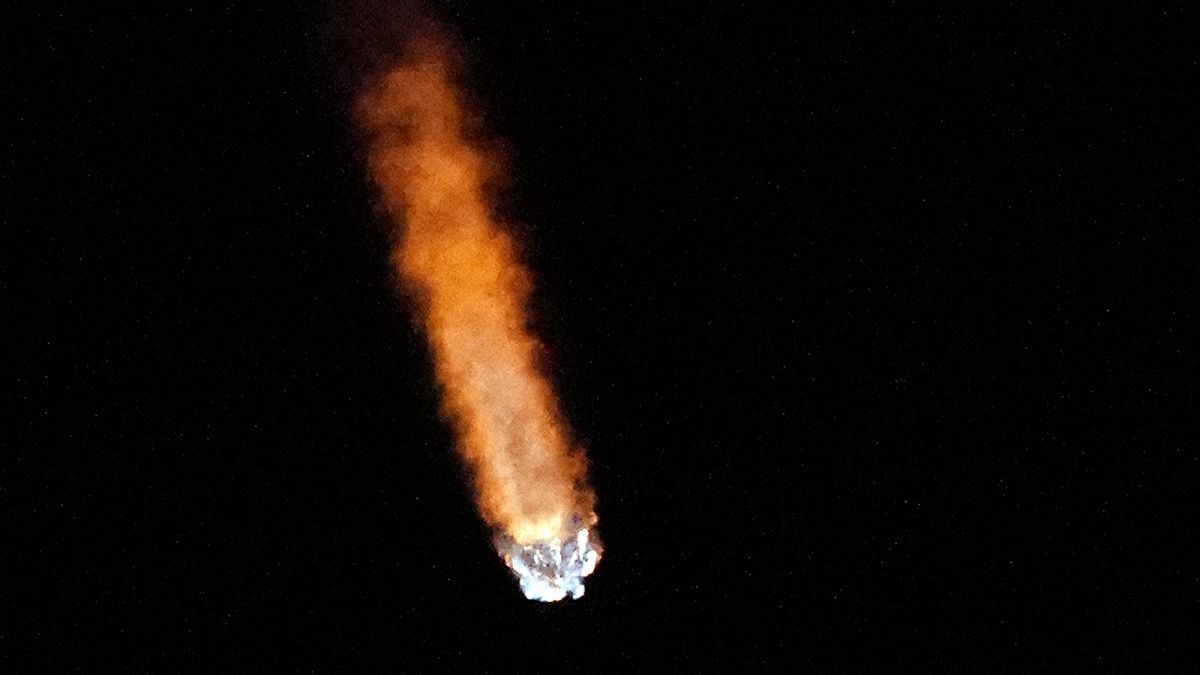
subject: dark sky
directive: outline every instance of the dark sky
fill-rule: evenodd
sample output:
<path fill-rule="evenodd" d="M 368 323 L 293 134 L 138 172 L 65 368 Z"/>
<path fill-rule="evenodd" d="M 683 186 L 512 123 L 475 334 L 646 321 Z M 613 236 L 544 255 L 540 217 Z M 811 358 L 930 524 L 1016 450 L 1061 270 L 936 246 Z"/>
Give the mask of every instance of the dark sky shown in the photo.
<path fill-rule="evenodd" d="M 590 454 L 606 555 L 581 602 L 549 607 L 525 601 L 492 549 L 439 411 L 426 349 L 388 275 L 387 244 L 349 112 L 362 15 L 339 3 L 217 3 L 5 8 L 2 66 L 4 351 L 3 522 L 0 663 L 5 671 L 427 671 L 435 667 L 591 671 L 797 671 L 1133 669 L 1186 663 L 1197 628 L 1195 497 L 1197 328 L 1196 111 L 1183 103 L 1196 84 L 1195 9 L 1183 2 L 1163 10 L 1036 9 L 1043 3 L 948 3 L 945 7 L 691 3 L 430 3 L 430 11 L 460 36 L 485 124 L 512 152 L 511 184 L 501 207 L 521 231 L 537 281 L 536 319 L 566 411 Z"/>

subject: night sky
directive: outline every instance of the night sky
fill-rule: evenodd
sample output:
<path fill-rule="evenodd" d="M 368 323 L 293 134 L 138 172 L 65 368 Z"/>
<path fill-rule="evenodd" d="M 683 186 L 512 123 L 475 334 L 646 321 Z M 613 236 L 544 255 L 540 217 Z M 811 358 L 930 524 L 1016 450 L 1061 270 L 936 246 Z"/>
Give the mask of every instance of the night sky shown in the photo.
<path fill-rule="evenodd" d="M 429 354 L 388 269 L 388 239 L 351 114 L 365 16 L 353 3 L 80 3 L 5 8 L 1 65 L 4 395 L 0 505 L 0 667 L 7 672 L 195 672 L 511 670 L 876 672 L 1176 668 L 1194 660 L 1200 601 L 1195 507 L 1198 325 L 1197 165 L 1195 9 L 1186 3 L 1156 10 L 1047 9 L 1043 3 L 950 3 L 944 7 L 691 3 L 429 2 L 428 10 L 459 36 L 483 122 L 510 152 L 510 183 L 499 208 L 519 233 L 537 283 L 533 313 L 566 414 L 589 454 L 606 554 L 581 601 L 548 606 L 526 601 L 493 549 L 440 409 Z"/>

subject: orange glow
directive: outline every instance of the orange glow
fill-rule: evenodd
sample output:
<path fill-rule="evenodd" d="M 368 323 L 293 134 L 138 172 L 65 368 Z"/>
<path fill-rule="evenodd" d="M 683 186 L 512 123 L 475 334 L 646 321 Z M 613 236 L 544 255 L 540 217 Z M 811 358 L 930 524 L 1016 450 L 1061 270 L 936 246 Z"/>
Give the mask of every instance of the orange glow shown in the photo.
<path fill-rule="evenodd" d="M 360 120 L 368 139 L 369 170 L 395 231 L 394 266 L 429 340 L 444 401 L 444 411 L 454 427 L 462 455 L 473 471 L 480 512 L 487 522 L 519 544 L 568 539 L 595 522 L 592 493 L 586 482 L 586 462 L 581 450 L 576 448 L 550 385 L 538 366 L 540 345 L 530 330 L 526 308 L 532 279 L 519 260 L 512 236 L 495 216 L 486 194 L 501 170 L 500 162 L 477 142 L 471 114 L 455 84 L 453 51 L 440 38 L 424 37 L 413 41 L 407 59 L 366 88 L 360 99 Z"/>

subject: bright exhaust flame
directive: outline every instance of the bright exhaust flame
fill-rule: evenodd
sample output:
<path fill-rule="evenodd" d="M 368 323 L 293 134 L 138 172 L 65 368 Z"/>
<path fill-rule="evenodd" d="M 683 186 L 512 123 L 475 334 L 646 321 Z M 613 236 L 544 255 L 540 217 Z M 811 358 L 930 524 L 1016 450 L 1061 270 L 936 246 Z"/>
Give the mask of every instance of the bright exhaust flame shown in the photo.
<path fill-rule="evenodd" d="M 417 307 L 418 318 L 430 342 L 447 415 L 456 430 L 460 451 L 472 469 L 480 513 L 496 532 L 496 548 L 530 600 L 553 601 L 584 594 L 582 579 L 593 571 L 602 551 L 594 536 L 594 497 L 586 482 L 586 459 L 573 442 L 551 387 L 538 367 L 539 341 L 529 330 L 526 309 L 532 279 L 520 262 L 510 234 L 495 217 L 485 193 L 500 174 L 500 162 L 477 141 L 478 132 L 455 84 L 452 51 L 445 40 L 427 36 L 413 41 L 406 60 L 376 80 L 360 97 L 360 121 L 368 137 L 369 169 L 397 235 L 392 259 L 401 281 Z"/>

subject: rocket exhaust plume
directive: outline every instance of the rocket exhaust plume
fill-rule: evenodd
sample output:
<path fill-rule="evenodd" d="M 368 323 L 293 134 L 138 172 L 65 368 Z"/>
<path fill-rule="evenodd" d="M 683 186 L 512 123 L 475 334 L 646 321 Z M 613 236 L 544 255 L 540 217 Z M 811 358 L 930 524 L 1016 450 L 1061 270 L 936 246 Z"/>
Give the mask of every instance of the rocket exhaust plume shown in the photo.
<path fill-rule="evenodd" d="M 480 130 L 457 85 L 455 51 L 439 31 L 430 28 L 409 39 L 404 60 L 367 84 L 360 93 L 358 115 L 367 143 L 368 167 L 394 232 L 393 265 L 431 347 L 445 412 L 455 431 L 460 452 L 472 471 L 480 514 L 494 530 L 497 550 L 530 600 L 553 601 L 584 594 L 583 578 L 593 571 L 602 551 L 595 535 L 594 496 L 586 481 L 586 458 L 575 445 L 549 382 L 539 367 L 540 344 L 529 328 L 527 302 L 532 288 L 530 275 L 519 259 L 513 237 L 497 217 L 487 195 L 503 170 L 497 157 L 478 141 Z"/>

